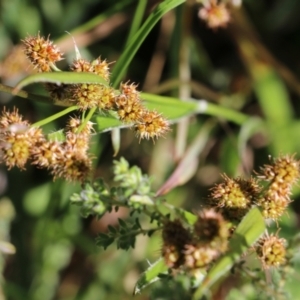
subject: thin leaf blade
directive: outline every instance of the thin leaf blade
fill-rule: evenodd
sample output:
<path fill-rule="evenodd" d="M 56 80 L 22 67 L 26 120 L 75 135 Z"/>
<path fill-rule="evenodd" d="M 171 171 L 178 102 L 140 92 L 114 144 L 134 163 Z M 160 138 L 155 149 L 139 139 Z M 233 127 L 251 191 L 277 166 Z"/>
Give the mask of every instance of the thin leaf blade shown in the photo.
<path fill-rule="evenodd" d="M 16 86 L 12 92 L 16 94 L 20 90 L 26 86 L 35 83 L 51 83 L 59 85 L 64 84 L 80 84 L 84 83 L 91 84 L 99 84 L 103 85 L 108 86 L 109 84 L 105 79 L 98 75 L 92 73 L 82 72 L 50 72 L 46 73 L 39 73 L 28 76 L 21 80 Z"/>

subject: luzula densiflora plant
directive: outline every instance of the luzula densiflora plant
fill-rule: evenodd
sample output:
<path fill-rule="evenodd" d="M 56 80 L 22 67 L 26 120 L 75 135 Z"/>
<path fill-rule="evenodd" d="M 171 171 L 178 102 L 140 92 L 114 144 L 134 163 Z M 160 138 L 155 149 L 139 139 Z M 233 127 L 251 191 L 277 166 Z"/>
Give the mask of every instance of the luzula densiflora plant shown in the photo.
<path fill-rule="evenodd" d="M 69 181 L 78 181 L 82 183 L 82 192 L 72 196 L 71 202 L 79 206 L 83 216 L 93 215 L 100 217 L 106 212 L 124 206 L 131 210 L 131 214 L 146 215 L 156 224 L 149 229 L 142 228 L 137 217 L 135 223 L 130 224 L 120 220 L 118 229 L 109 226 L 107 233 L 100 234 L 97 243 L 105 248 L 116 240 L 119 248 L 126 249 L 134 247 L 136 234 L 146 234 L 150 236 L 155 232 L 160 232 L 162 238 L 161 255 L 172 277 L 181 272 L 194 277 L 198 272 L 207 273 L 217 260 L 230 250 L 229 243 L 237 227 L 247 213 L 254 207 L 258 207 L 267 223 L 271 220 L 277 222 L 285 212 L 291 201 L 290 197 L 292 188 L 300 178 L 299 162 L 295 157 L 287 155 L 271 160 L 269 165 L 264 166 L 250 178 L 231 178 L 224 174 L 221 182 L 212 187 L 204 208 L 194 213 L 189 222 L 182 216 L 181 211 L 166 203 L 164 199 L 157 197 L 151 189 L 149 178 L 136 167 L 131 168 L 124 159 L 115 162 L 114 169 L 116 187 L 110 188 L 101 181 L 92 183 L 88 182 L 92 167 L 92 157 L 89 153 L 90 139 L 93 132 L 93 124 L 81 117 L 70 117 L 64 129 L 64 140 L 57 140 L 45 135 L 41 129 L 23 118 L 16 108 L 11 111 L 4 109 L 0 117 L 1 159 L 9 169 L 16 167 L 24 170 L 28 161 L 39 168 L 47 168 L 55 179 L 59 177 Z M 95 73 L 106 81 L 106 85 L 90 83 L 66 84 L 44 83 L 45 88 L 54 102 L 68 103 L 77 107 L 79 114 L 95 108 L 103 112 L 114 111 L 119 120 L 131 126 L 139 139 L 155 139 L 162 136 L 169 131 L 169 122 L 158 112 L 145 107 L 135 84 L 122 82 L 118 91 L 109 85 L 110 78 L 109 63 L 101 57 L 89 62 L 78 55 L 69 68 L 70 72 Z M 25 53 L 38 72 L 60 72 L 55 63 L 63 59 L 62 52 L 48 39 L 39 35 L 32 37 L 28 37 L 23 41 Z M 289 260 L 286 250 L 287 242 L 276 234 L 266 232 L 248 252 L 256 253 L 263 269 L 278 268 L 287 264 Z M 207 10 L 225 9 L 212 0 L 211 5 L 204 7 L 200 15 L 203 19 L 207 18 Z M 160 206 L 165 206 L 171 213 L 161 213 Z M 213 19 L 209 24 L 213 27 Z"/>

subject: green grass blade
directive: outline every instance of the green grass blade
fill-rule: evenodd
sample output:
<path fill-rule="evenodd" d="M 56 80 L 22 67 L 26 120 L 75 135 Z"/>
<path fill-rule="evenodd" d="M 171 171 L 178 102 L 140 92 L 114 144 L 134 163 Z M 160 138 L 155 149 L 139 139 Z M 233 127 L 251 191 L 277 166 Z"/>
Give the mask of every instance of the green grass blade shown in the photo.
<path fill-rule="evenodd" d="M 139 0 L 138 3 L 136 10 L 131 26 L 127 41 L 125 48 L 129 44 L 131 40 L 138 30 L 140 28 L 144 14 L 147 4 L 147 0 Z"/>
<path fill-rule="evenodd" d="M 161 19 L 161 17 L 169 11 L 181 4 L 185 2 L 185 0 L 165 0 L 158 5 L 153 11 L 139 30 L 133 37 L 123 53 L 118 60 L 112 72 L 111 76 L 111 80 L 113 87 L 117 87 L 121 81 L 124 74 L 129 65 L 137 51 L 143 42 L 157 22 Z"/>
<path fill-rule="evenodd" d="M 255 207 L 247 214 L 238 226 L 231 239 L 229 245 L 229 252 L 218 261 L 212 268 L 208 273 L 204 280 L 195 293 L 192 300 L 200 299 L 210 286 L 214 283 L 221 277 L 228 272 L 235 262 L 237 262 L 242 254 L 252 245 L 254 244 L 263 233 L 265 229 L 265 223 L 261 213 L 259 209 Z"/>
<path fill-rule="evenodd" d="M 26 77 L 19 82 L 14 89 L 14 93 L 16 93 L 23 88 L 28 85 L 35 83 L 53 83 L 58 85 L 65 84 L 78 84 L 82 83 L 93 84 L 101 84 L 107 86 L 109 85 L 108 82 L 98 75 L 92 73 L 80 72 L 82 73 L 76 72 L 51 72 L 47 73 L 40 73 L 31 75 Z"/>

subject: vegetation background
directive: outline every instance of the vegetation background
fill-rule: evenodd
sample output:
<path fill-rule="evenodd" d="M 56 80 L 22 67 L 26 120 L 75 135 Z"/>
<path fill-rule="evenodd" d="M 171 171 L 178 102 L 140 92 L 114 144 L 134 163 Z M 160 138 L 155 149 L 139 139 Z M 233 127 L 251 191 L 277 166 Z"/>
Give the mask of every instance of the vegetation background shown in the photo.
<path fill-rule="evenodd" d="M 172 173 L 190 145 L 196 145 L 196 152 L 187 170 L 182 171 L 181 185 L 173 189 L 165 197 L 171 203 L 194 211 L 200 208 L 209 188 L 220 179 L 220 174 L 225 173 L 230 176 L 247 175 L 268 161 L 268 156 L 272 155 L 300 153 L 300 80 L 300 32 L 300 1 L 288 0 L 284 1 L 274 0 L 265 1 L 243 0 L 241 7 L 231 12 L 231 20 L 226 28 L 211 29 L 198 17 L 199 5 L 190 0 L 166 14 L 150 33 L 131 62 L 124 80 L 137 83 L 139 90 L 182 98 L 205 99 L 221 108 L 231 108 L 251 117 L 245 122 L 230 122 L 224 117 L 206 114 L 192 116 L 172 126 L 172 131 L 154 143 L 147 141 L 139 142 L 131 129 L 121 130 L 121 145 L 117 158 L 122 156 L 153 177 L 153 189 L 158 190 Z M 95 239 L 99 232 L 105 231 L 108 224 L 117 225 L 117 217 L 126 217 L 129 212 L 124 209 L 115 214 L 106 214 L 102 219 L 82 218 L 77 207 L 70 205 L 69 197 L 81 187 L 59 180 L 53 182 L 47 172 L 28 166 L 24 172 L 14 168 L 8 172 L 3 165 L 0 170 L 0 230 L 3 238 L 8 238 L 17 250 L 15 255 L 1 257 L 2 289 L 0 299 L 66 300 L 131 299 L 134 284 L 148 265 L 160 256 L 161 239 L 158 234 L 138 239 L 135 250 L 117 251 L 114 244 L 104 251 L 96 246 Z M 2 83 L 12 86 L 32 71 L 21 58 L 16 45 L 28 35 L 40 34 L 52 38 L 67 58 L 59 64 L 62 69 L 75 58 L 73 37 L 83 56 L 88 59 L 100 57 L 114 63 L 125 49 L 133 26 L 132 20 L 138 9 L 145 12 L 139 16 L 142 22 L 160 0 L 126 0 L 122 1 L 80 0 L 0 0 L 0 74 Z M 102 177 L 110 184 L 112 177 L 113 150 L 110 132 L 93 136 L 93 153 L 97 158 L 95 164 L 95 178 Z M 60 108 L 0 93 L 0 103 L 9 107 L 17 106 L 25 118 L 36 121 L 58 112 Z M 156 283 L 134 299 L 189 299 L 185 292 L 185 281 Z M 280 223 L 282 236 L 289 237 L 296 235 L 299 229 L 299 189 L 295 189 L 293 206 Z M 295 300 L 299 294 L 300 264 L 298 257 L 294 259 L 296 271 L 286 282 L 286 289 Z M 257 299 L 254 290 L 249 283 L 239 290 L 232 290 L 225 299 Z M 48 132 L 64 127 L 65 118 L 45 126 Z M 31 92 L 45 94 L 41 86 L 35 85 L 28 88 Z"/>

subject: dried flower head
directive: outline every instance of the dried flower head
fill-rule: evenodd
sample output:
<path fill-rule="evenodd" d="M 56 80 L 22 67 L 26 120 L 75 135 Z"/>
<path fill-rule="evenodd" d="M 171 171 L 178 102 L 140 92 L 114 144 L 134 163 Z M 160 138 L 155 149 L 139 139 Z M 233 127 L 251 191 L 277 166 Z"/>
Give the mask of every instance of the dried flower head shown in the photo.
<path fill-rule="evenodd" d="M 80 58 L 73 61 L 73 63 L 70 67 L 72 71 L 77 72 L 87 72 L 96 74 L 100 76 L 107 81 L 109 81 L 110 74 L 108 65 L 109 65 L 106 60 L 101 60 L 101 58 L 98 58 L 91 62 L 88 61 L 84 59 Z"/>
<path fill-rule="evenodd" d="M 70 118 L 68 123 L 66 127 L 66 145 L 70 145 L 73 147 L 73 151 L 75 151 L 82 154 L 82 155 L 86 155 L 87 152 L 89 148 L 89 144 L 92 130 L 93 130 L 92 122 L 89 122 L 85 125 L 86 126 L 79 131 L 81 124 L 81 120 L 76 118 Z"/>
<path fill-rule="evenodd" d="M 184 266 L 190 269 L 195 269 L 205 267 L 209 265 L 209 264 L 220 256 L 220 251 L 217 249 L 202 245 L 198 245 L 188 244 L 190 245 L 186 245 L 184 253 L 184 259 L 185 263 Z"/>
<path fill-rule="evenodd" d="M 101 96 L 103 88 L 103 86 L 98 84 L 79 84 L 77 85 L 72 85 L 70 88 L 71 99 L 70 101 L 76 103 L 82 111 L 92 108 L 97 107 L 98 103 L 98 100 Z"/>
<path fill-rule="evenodd" d="M 135 130 L 137 135 L 140 139 L 146 138 L 147 139 L 154 139 L 164 135 L 164 134 L 170 130 L 169 123 L 162 115 L 155 111 L 148 111 L 146 110 L 142 116 L 141 121 L 135 124 L 134 127 Z"/>
<path fill-rule="evenodd" d="M 183 252 L 185 248 L 185 245 L 191 243 L 191 236 L 190 231 L 183 226 L 181 220 L 170 221 L 165 223 L 163 229 L 162 236 L 163 240 L 162 255 L 164 258 L 167 265 L 171 268 L 177 268 L 181 266 L 184 262 L 184 257 Z"/>
<path fill-rule="evenodd" d="M 13 112 L 7 111 L 5 107 L 0 118 L 0 130 L 1 156 L 1 160 L 5 162 L 9 169 L 15 166 L 24 169 L 26 163 L 30 157 L 32 150 L 38 142 L 43 136 L 41 130 L 38 128 L 29 128 L 29 121 L 23 121 L 22 115 L 19 115 L 18 110 L 14 108 Z"/>
<path fill-rule="evenodd" d="M 59 163 L 60 159 L 63 155 L 63 150 L 61 146 L 61 143 L 57 141 L 47 141 L 45 138 L 35 145 L 37 146 L 33 148 L 31 152 L 32 158 L 32 164 L 35 165 L 40 168 L 49 168 Z"/>
<path fill-rule="evenodd" d="M 0 117 L 0 129 L 3 130 L 8 130 L 9 128 L 9 126 L 14 125 L 27 127 L 29 126 L 29 122 L 25 120 L 23 120 L 23 117 L 19 114 L 18 109 L 14 107 L 13 111 L 8 111 L 7 112 L 6 107 L 4 107 L 2 113 Z"/>
<path fill-rule="evenodd" d="M 266 196 L 259 199 L 258 204 L 261 208 L 263 217 L 267 219 L 271 219 L 276 220 L 280 218 L 283 215 L 291 201 L 285 197 L 281 198 L 276 198 L 268 196 Z"/>
<path fill-rule="evenodd" d="M 68 181 L 78 181 L 82 182 L 86 180 L 86 179 L 90 173 L 92 164 L 91 159 L 87 155 L 83 155 L 77 151 L 73 152 L 71 148 L 64 147 L 64 156 L 60 160 L 58 164 L 51 166 L 51 172 L 54 177 L 54 179 L 58 177 L 63 178 Z"/>
<path fill-rule="evenodd" d="M 25 53 L 31 62 L 34 66 L 36 68 L 41 72 L 49 72 L 55 67 L 55 63 L 63 59 L 62 54 L 53 42 L 49 40 L 49 35 L 47 39 L 38 35 L 34 37 L 28 36 L 23 42 L 25 46 Z"/>
<path fill-rule="evenodd" d="M 36 146 L 38 140 L 42 137 L 42 133 L 40 129 L 36 128 L 32 128 L 21 126 L 18 131 L 16 124 L 13 130 L 7 130 L 1 133 L 1 145 L 2 159 L 8 167 L 10 169 L 15 166 L 19 167 L 20 169 L 24 169 L 26 163 L 30 157 L 32 151 Z"/>
<path fill-rule="evenodd" d="M 255 180 L 251 178 L 249 179 L 238 178 L 232 179 L 223 174 L 223 177 L 224 182 L 216 185 L 211 189 L 211 197 L 213 202 L 219 207 L 237 208 L 242 209 L 250 208 L 253 203 L 259 198 L 260 188 Z"/>
<path fill-rule="evenodd" d="M 273 161 L 271 165 L 264 165 L 261 170 L 261 174 L 259 174 L 259 178 L 266 181 L 270 182 L 268 187 L 267 194 L 269 198 L 274 198 L 274 200 L 285 198 L 289 200 L 289 196 L 292 186 L 300 179 L 299 161 L 292 156 L 287 155 L 278 158 Z"/>
<path fill-rule="evenodd" d="M 116 110 L 121 121 L 128 123 L 132 122 L 136 122 L 140 121 L 145 110 L 145 107 L 142 105 L 139 93 L 136 89 L 137 85 L 131 84 L 125 83 L 127 84 L 121 84 L 120 91 L 121 89 L 121 94 L 115 97 L 115 110 Z"/>
<path fill-rule="evenodd" d="M 194 225 L 194 231 L 195 239 L 199 245 L 204 246 L 208 246 L 216 250 L 221 253 L 227 250 L 228 241 L 229 235 L 229 226 L 227 222 L 226 222 L 221 214 L 217 212 L 213 209 L 205 209 L 199 213 L 196 223 Z"/>
<path fill-rule="evenodd" d="M 81 110 L 89 109 L 94 107 L 98 107 L 101 109 L 111 109 L 114 104 L 115 94 L 113 89 L 100 84 L 79 84 L 70 86 L 70 95 L 71 102 L 75 102 L 75 104 L 79 106 Z M 72 67 L 71 65 L 71 70 L 75 72 L 87 72 L 96 74 L 108 81 L 110 75 L 109 71 L 108 64 L 105 60 L 103 61 L 99 58 L 91 62 L 85 60 L 80 58 L 74 61 Z"/>
<path fill-rule="evenodd" d="M 207 23 L 208 27 L 213 28 L 223 27 L 227 26 L 230 20 L 230 14 L 228 9 L 225 3 L 218 3 L 218 0 L 208 0 L 204 3 L 204 7 L 202 7 L 199 11 L 199 12 L 198 16 Z"/>
<path fill-rule="evenodd" d="M 277 236 L 273 235 L 261 238 L 256 247 L 256 252 L 264 268 L 264 269 L 268 269 L 272 267 L 278 267 L 285 264 L 286 262 L 286 252 L 285 245 L 286 241 L 282 238 L 278 238 Z"/>

